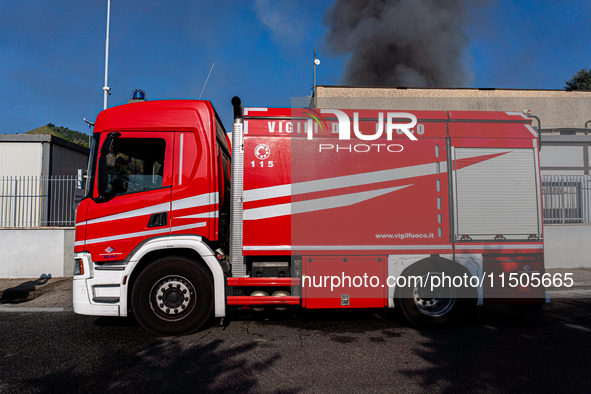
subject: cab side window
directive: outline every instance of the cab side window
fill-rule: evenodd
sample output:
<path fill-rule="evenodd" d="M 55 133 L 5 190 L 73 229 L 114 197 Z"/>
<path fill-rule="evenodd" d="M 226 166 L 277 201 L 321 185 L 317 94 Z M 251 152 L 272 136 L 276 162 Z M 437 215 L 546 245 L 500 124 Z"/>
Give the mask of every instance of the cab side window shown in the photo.
<path fill-rule="evenodd" d="M 117 195 L 144 191 L 161 188 L 163 187 L 163 175 L 165 163 L 166 140 L 159 138 L 116 138 L 113 143 L 113 147 L 106 157 L 107 167 L 107 186 L 106 193 L 113 195 Z"/>

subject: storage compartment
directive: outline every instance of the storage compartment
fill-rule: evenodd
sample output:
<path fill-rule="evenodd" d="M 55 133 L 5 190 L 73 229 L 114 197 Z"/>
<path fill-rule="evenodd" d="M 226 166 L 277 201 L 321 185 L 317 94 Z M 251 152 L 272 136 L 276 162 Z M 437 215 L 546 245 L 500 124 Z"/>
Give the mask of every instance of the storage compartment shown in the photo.
<path fill-rule="evenodd" d="M 385 269 L 387 260 L 386 256 L 303 256 L 304 266 L 304 274 L 302 278 L 303 306 L 307 308 L 379 308 L 387 305 L 387 293 Z"/>
<path fill-rule="evenodd" d="M 521 240 L 541 238 L 540 211 L 538 198 L 539 192 L 536 180 L 536 165 L 535 156 L 537 152 L 533 149 L 499 148 L 454 148 L 454 177 L 456 241 L 475 240 Z"/>

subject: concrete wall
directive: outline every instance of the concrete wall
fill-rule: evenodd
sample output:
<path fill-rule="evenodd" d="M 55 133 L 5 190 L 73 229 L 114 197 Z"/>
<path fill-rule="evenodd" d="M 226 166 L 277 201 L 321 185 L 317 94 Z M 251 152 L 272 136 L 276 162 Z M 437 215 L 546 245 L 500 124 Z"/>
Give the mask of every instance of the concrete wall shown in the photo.
<path fill-rule="evenodd" d="M 576 225 L 571 224 L 567 225 L 544 225 L 545 251 L 545 264 L 546 268 L 591 268 L 591 225 L 586 224 Z"/>
<path fill-rule="evenodd" d="M 43 274 L 55 277 L 67 277 L 72 276 L 74 264 L 73 258 L 74 238 L 74 228 L 57 228 L 12 229 L 0 229 L 0 278 L 38 278 Z"/>
<path fill-rule="evenodd" d="M 0 142 L 0 177 L 7 176 L 40 176 L 42 172 L 42 143 L 31 143 L 25 142 L 21 143 L 15 142 Z"/>

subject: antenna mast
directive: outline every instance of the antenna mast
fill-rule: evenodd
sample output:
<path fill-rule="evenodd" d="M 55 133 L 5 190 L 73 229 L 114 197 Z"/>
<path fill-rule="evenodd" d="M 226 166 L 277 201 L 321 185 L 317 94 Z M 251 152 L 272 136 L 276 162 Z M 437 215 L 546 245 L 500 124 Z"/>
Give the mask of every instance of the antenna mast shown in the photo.
<path fill-rule="evenodd" d="M 201 93 L 199 97 L 200 100 L 201 98 L 203 93 L 209 78 L 214 67 L 215 63 L 216 62 L 214 62 L 207 77 L 204 85 L 202 89 Z"/>

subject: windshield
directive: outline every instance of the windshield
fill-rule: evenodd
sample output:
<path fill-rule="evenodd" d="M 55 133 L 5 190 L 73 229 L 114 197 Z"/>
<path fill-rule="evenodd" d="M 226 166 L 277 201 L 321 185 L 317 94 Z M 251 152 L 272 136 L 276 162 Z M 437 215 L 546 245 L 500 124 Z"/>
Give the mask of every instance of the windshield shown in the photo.
<path fill-rule="evenodd" d="M 98 154 L 101 133 L 94 133 L 92 139 L 90 149 L 90 155 L 88 163 L 87 176 L 85 188 L 84 198 L 92 197 L 94 180 L 96 169 L 96 165 L 95 165 Z"/>

